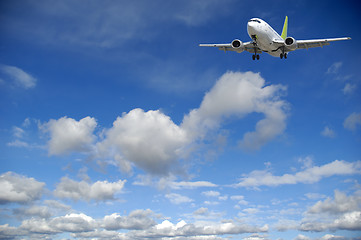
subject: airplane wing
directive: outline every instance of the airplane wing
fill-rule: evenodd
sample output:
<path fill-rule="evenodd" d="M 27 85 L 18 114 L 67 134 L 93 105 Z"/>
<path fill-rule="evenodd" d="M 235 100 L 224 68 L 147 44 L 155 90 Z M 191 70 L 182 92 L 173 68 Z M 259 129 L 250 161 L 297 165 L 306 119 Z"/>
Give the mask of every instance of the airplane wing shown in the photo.
<path fill-rule="evenodd" d="M 300 49 L 305 49 L 317 47 L 322 47 L 328 45 L 330 45 L 330 42 L 337 41 L 348 40 L 352 38 L 348 37 L 343 37 L 341 38 L 334 38 L 324 39 L 306 40 L 297 40 L 297 48 Z"/>
<path fill-rule="evenodd" d="M 262 50 L 256 45 L 251 41 L 249 42 L 242 43 L 243 45 L 242 47 L 236 48 L 232 46 L 232 43 L 222 44 L 199 44 L 200 47 L 216 47 L 220 50 L 227 51 L 234 51 L 240 53 L 244 51 L 247 51 L 251 53 L 255 53 L 255 52 L 259 54 L 262 53 Z"/>

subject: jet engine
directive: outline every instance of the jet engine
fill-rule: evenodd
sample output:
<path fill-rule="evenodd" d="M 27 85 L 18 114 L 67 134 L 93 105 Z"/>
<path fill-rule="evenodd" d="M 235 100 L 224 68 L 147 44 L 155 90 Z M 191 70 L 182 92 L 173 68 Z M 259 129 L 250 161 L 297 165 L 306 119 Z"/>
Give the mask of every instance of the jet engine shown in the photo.
<path fill-rule="evenodd" d="M 233 48 L 238 52 L 240 52 L 244 51 L 244 46 L 242 42 L 243 41 L 241 41 L 237 39 L 233 40 L 231 44 L 232 45 L 232 49 Z"/>
<path fill-rule="evenodd" d="M 285 42 L 285 47 L 286 45 L 287 49 L 292 50 L 290 51 L 297 49 L 297 41 L 292 37 L 287 37 L 284 42 Z"/>

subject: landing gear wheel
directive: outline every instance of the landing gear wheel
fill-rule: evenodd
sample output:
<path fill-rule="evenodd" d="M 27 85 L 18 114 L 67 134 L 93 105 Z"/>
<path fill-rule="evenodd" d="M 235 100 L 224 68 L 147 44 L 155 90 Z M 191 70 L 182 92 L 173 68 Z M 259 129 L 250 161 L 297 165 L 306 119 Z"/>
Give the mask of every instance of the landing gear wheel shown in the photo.
<path fill-rule="evenodd" d="M 256 56 L 254 55 L 252 55 L 252 60 L 255 60 Z"/>
<path fill-rule="evenodd" d="M 284 56 L 285 59 L 287 59 L 287 53 L 285 53 Z"/>
<path fill-rule="evenodd" d="M 280 55 L 281 60 L 282 59 L 283 59 L 284 54 L 282 52 Z"/>
<path fill-rule="evenodd" d="M 260 56 L 258 55 L 256 57 L 258 61 L 260 58 Z"/>

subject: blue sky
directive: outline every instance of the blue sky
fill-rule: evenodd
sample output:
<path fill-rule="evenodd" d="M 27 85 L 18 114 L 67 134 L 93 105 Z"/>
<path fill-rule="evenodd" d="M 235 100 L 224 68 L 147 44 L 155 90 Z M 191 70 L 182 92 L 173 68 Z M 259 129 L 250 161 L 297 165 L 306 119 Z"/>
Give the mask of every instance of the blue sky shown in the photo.
<path fill-rule="evenodd" d="M 235 0 L 183 1 L 31 1 L 20 0 L 0 2 L 0 170 L 0 239 L 264 239 L 360 239 L 361 231 L 361 134 L 360 27 L 360 3 L 356 1 L 262 1 L 255 3 Z M 198 43 L 227 43 L 237 38 L 249 42 L 246 25 L 251 17 L 261 17 L 280 33 L 286 14 L 289 18 L 288 34 L 296 39 L 328 38 L 350 36 L 352 41 L 336 42 L 326 47 L 291 52 L 286 61 L 262 53 L 260 61 L 252 61 L 250 53 L 240 54 L 198 47 Z"/>

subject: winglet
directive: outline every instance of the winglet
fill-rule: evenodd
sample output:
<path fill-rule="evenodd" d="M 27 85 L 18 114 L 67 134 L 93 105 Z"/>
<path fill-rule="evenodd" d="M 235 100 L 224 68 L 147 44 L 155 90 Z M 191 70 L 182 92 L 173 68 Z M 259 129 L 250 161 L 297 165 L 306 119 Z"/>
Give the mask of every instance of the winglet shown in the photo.
<path fill-rule="evenodd" d="M 281 35 L 282 39 L 286 39 L 287 37 L 288 22 L 288 18 L 286 15 L 283 27 L 282 33 Z"/>

